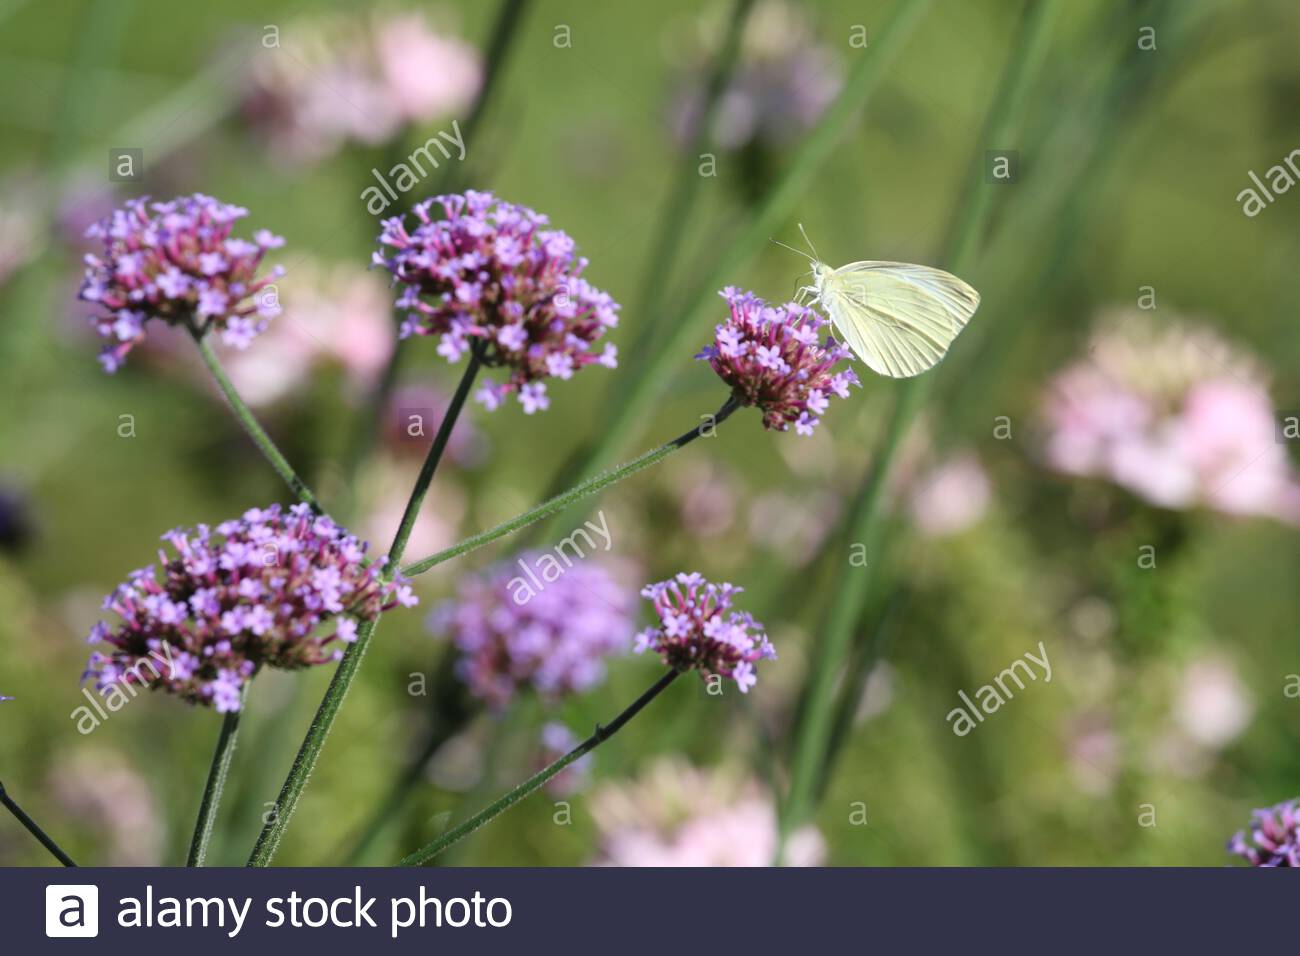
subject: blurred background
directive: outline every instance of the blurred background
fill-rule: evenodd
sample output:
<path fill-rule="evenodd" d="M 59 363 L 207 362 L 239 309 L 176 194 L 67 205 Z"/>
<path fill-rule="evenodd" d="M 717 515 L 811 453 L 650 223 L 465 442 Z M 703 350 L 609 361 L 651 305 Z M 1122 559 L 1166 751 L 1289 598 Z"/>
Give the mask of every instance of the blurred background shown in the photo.
<path fill-rule="evenodd" d="M 106 376 L 79 287 L 85 228 L 128 197 L 206 193 L 250 209 L 236 234 L 281 233 L 280 317 L 246 352 L 220 351 L 238 387 L 335 516 L 380 548 L 391 537 L 428 441 L 403 432 L 411 408 L 439 414 L 458 378 L 428 339 L 407 340 L 394 364 L 392 296 L 381 273 L 367 269 L 379 229 L 362 193 L 399 159 L 456 120 L 468 145 L 382 216 L 442 189 L 483 188 L 547 214 L 591 262 L 585 276 L 621 302 L 620 366 L 552 385 L 549 411 L 466 409 L 408 552 L 419 558 L 530 507 L 548 493 L 688 429 L 726 397 L 714 374 L 693 357 L 725 314 L 716 289 L 731 283 L 784 302 L 807 263 L 767 238 L 802 246 L 798 221 L 832 265 L 865 258 L 944 264 L 981 289 L 982 308 L 921 391 L 863 372 L 864 388 L 832 407 L 814 437 L 764 432 L 757 413 L 742 410 L 717 433 L 526 536 L 505 539 L 417 578 L 420 608 L 387 615 L 275 862 L 390 862 L 431 839 L 618 711 L 660 674 L 658 662 L 629 653 L 640 585 L 683 569 L 738 583 L 781 654 L 745 698 L 684 679 L 553 792 L 532 799 L 438 860 L 447 865 L 769 863 L 830 608 L 852 609 L 847 656 L 833 666 L 833 732 L 807 817 L 793 822 L 787 862 L 841 865 L 1220 865 L 1251 810 L 1300 795 L 1299 440 L 1287 417 L 1300 414 L 1300 342 L 1293 319 L 1300 190 L 1294 196 L 1300 9 L 1290 2 L 868 3 L 256 2 L 175 5 L 153 0 L 6 0 L 0 17 L 0 696 L 0 781 L 80 863 L 177 863 L 183 858 L 220 717 L 160 694 L 144 695 L 85 734 L 77 726 L 85 643 L 104 594 L 155 555 L 162 532 L 289 499 L 177 335 L 155 323 L 122 370 Z M 599 510 L 613 541 L 568 601 L 599 603 L 621 645 L 578 693 L 546 697 L 522 684 L 503 706 L 486 707 L 457 679 L 456 602 L 491 601 L 472 584 L 526 545 L 546 550 Z M 261 676 L 252 692 L 210 861 L 242 864 L 330 676 L 323 668 Z M 1041 641 L 1053 670 L 960 737 L 949 712 Z M 865 543 L 852 516 L 881 467 L 888 422 L 905 425 Z M 0 820 L 0 863 L 47 864 L 45 852 L 7 816 Z M 136 180 L 110 181 L 110 156 L 141 150 Z"/>

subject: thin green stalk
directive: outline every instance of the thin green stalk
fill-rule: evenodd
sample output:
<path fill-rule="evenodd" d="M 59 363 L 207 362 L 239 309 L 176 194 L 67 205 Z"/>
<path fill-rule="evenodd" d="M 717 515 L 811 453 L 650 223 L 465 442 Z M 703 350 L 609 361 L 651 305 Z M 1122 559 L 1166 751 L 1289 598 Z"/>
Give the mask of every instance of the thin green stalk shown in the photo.
<path fill-rule="evenodd" d="M 806 136 L 782 176 L 739 237 L 728 244 L 699 287 L 686 298 L 687 308 L 672 311 L 682 317 L 664 333 L 653 356 L 633 367 L 631 375 L 609 397 L 602 423 L 595 430 L 596 442 L 582 447 L 561 470 L 552 486 L 561 489 L 599 462 L 617 456 L 633 436 L 634 426 L 652 408 L 672 379 L 672 366 L 688 348 L 701 323 L 716 311 L 716 290 L 732 282 L 737 268 L 758 251 L 796 208 L 818 169 L 856 119 L 886 74 L 888 67 L 932 0 L 900 0 L 855 65 L 840 94 L 814 130 Z"/>
<path fill-rule="evenodd" d="M 723 96 L 736 64 L 745 27 L 755 0 L 734 0 L 728 30 L 704 89 L 698 128 L 689 146 L 682 154 L 675 184 L 664 208 L 656 238 L 652 244 L 638 300 L 639 333 L 627 353 L 634 362 L 651 351 L 651 345 L 658 330 L 656 320 L 662 313 L 667 285 L 664 278 L 672 274 L 675 254 L 681 245 L 703 178 L 699 172 L 700 155 L 709 149 L 712 139 L 712 130 L 720 113 Z"/>
<path fill-rule="evenodd" d="M 734 398 L 729 397 L 717 412 L 686 433 L 610 471 L 589 479 L 527 511 L 426 558 L 406 566 L 402 572 L 408 576 L 418 575 L 441 563 L 474 550 L 499 538 L 506 536 L 560 511 L 577 501 L 599 491 L 656 463 L 722 423 L 740 406 Z"/>
<path fill-rule="evenodd" d="M 65 867 L 76 867 L 77 865 L 12 798 L 8 794 L 2 782 L 0 782 L 0 801 L 31 834 Z"/>
<path fill-rule="evenodd" d="M 473 139 L 497 87 L 515 37 L 530 0 L 502 0 L 493 26 L 485 55 L 485 70 L 483 82 L 461 127 L 463 141 L 468 145 Z M 375 424 L 388 402 L 396 383 L 404 351 L 397 341 L 378 381 L 358 419 L 344 457 L 342 470 L 344 493 L 351 499 L 358 470 L 372 448 L 377 430 Z M 464 181 L 464 166 L 447 164 L 441 171 L 433 194 L 455 192 L 459 182 Z"/>
<path fill-rule="evenodd" d="M 247 695 L 248 681 L 241 692 L 240 709 L 225 714 L 215 748 L 203 794 L 186 862 L 186 867 L 200 867 L 204 865 L 217 811 L 223 794 L 225 783 L 236 746 L 239 725 Z"/>
<path fill-rule="evenodd" d="M 333 723 L 360 666 L 378 623 L 376 617 L 363 622 L 334 674 L 282 787 L 273 812 L 261 831 L 248 861 L 248 866 L 267 866 L 274 855 L 331 730 Z M 400 562 L 423 501 L 462 408 L 482 363 L 482 347 L 475 342 L 464 373 L 423 464 L 388 554 L 389 563 L 384 574 L 391 575 Z"/>
<path fill-rule="evenodd" d="M 297 498 L 319 512 L 323 511 L 312 491 L 297 474 L 259 423 L 251 410 L 243 400 L 228 377 L 205 334 L 197 325 L 190 323 L 188 328 L 206 365 L 217 383 L 240 424 L 274 469 L 294 493 Z"/>
<path fill-rule="evenodd" d="M 879 452 L 873 458 L 873 466 L 855 502 L 849 522 L 850 541 L 862 545 L 862 570 L 843 567 L 815 656 L 806 696 L 807 708 L 797 729 L 789 794 L 781 809 L 778 863 L 788 834 L 808 817 L 827 754 L 836 707 L 835 685 L 851 642 L 853 627 L 871 590 L 862 576 L 872 574 L 884 535 L 879 516 L 883 493 L 893 462 L 928 389 L 927 375 L 903 382 Z M 945 264 L 954 271 L 965 271 L 987 224 L 992 208 L 992 189 L 1003 187 L 983 182 L 983 150 L 1004 147 L 1017 126 L 1030 85 L 1046 55 L 1053 19 L 1060 0 L 1030 0 L 972 162 L 971 177 L 950 233 Z"/>
<path fill-rule="evenodd" d="M 401 560 L 432 479 L 441 461 L 452 432 L 472 386 L 482 365 L 484 351 L 481 342 L 476 341 L 471 349 L 468 363 L 421 468 L 389 552 L 390 561 L 395 565 Z"/>
<path fill-rule="evenodd" d="M 667 672 L 635 701 L 606 726 L 598 725 L 592 735 L 566 754 L 501 797 L 465 822 L 401 860 L 398 866 L 416 866 L 424 864 L 530 795 L 565 768 L 610 738 L 666 688 L 680 675 L 680 671 L 673 669 Z"/>

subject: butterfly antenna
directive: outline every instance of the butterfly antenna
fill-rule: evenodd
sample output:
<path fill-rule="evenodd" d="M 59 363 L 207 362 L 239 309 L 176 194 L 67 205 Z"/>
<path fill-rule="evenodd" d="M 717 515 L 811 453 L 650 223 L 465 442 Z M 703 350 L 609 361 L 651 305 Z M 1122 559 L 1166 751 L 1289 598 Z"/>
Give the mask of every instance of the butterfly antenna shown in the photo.
<path fill-rule="evenodd" d="M 812 261 L 816 261 L 805 252 L 774 239 L 770 239 L 770 241 L 779 246 L 784 248 Z"/>
<path fill-rule="evenodd" d="M 798 228 L 812 252 L 811 258 L 815 261 L 821 261 L 815 247 L 811 242 L 802 224 L 803 223 L 798 223 Z"/>

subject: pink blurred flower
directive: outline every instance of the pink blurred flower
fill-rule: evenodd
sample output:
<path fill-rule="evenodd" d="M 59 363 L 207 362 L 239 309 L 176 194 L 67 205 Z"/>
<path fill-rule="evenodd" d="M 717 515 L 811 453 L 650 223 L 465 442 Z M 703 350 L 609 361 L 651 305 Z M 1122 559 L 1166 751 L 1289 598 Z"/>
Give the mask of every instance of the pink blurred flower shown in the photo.
<path fill-rule="evenodd" d="M 439 428 L 450 402 L 449 395 L 438 388 L 424 383 L 399 386 L 392 394 L 384 421 L 383 436 L 391 451 L 408 453 L 422 460 Z M 482 462 L 487 439 L 474 425 L 470 416 L 461 416 L 456 420 L 446 450 L 447 458 L 460 467 L 471 467 Z"/>
<path fill-rule="evenodd" d="M 604 783 L 592 794 L 591 809 L 599 834 L 598 865 L 656 867 L 759 867 L 772 865 L 777 846 L 777 818 L 773 800 L 755 781 L 738 778 L 725 772 L 695 768 L 679 759 L 662 757 L 637 781 Z M 785 858 L 791 866 L 818 866 L 825 860 L 826 846 L 817 829 L 807 826 L 796 831 L 787 844 Z"/>
<path fill-rule="evenodd" d="M 842 83 L 838 59 L 830 48 L 818 43 L 801 8 L 779 0 L 764 0 L 754 9 L 744 29 L 738 65 L 723 95 L 711 135 L 718 147 L 731 152 L 753 144 L 782 147 L 813 127 L 840 91 Z M 722 22 L 701 21 L 695 50 L 671 107 L 670 125 L 677 140 L 685 145 L 695 137 L 702 119 L 705 63 L 715 58 L 708 52 L 722 45 Z"/>
<path fill-rule="evenodd" d="M 99 866 L 156 866 L 161 864 L 165 832 L 163 824 L 164 814 L 146 780 L 114 750 L 81 750 L 56 763 L 48 778 L 52 801 L 60 810 L 92 829 L 99 842 L 100 854 L 95 861 Z"/>
<path fill-rule="evenodd" d="M 1203 506 L 1230 514 L 1267 516 L 1300 525 L 1300 485 L 1275 434 L 1275 417 L 1263 372 L 1255 361 L 1233 349 L 1209 330 L 1181 323 L 1157 325 L 1143 314 L 1121 316 L 1094 338 L 1088 355 L 1059 373 L 1049 387 L 1043 413 L 1048 432 L 1043 453 L 1049 465 L 1061 472 L 1110 480 L 1156 506 L 1179 509 Z"/>
<path fill-rule="evenodd" d="M 480 54 L 463 40 L 437 32 L 419 12 L 355 14 L 316 15 L 289 25 L 253 61 L 242 103 L 245 119 L 268 140 L 272 151 L 283 162 L 294 164 L 317 162 L 330 156 L 348 141 L 374 144 L 389 141 L 407 124 L 423 124 L 465 112 L 483 83 Z"/>
<path fill-rule="evenodd" d="M 1246 688 L 1229 660 L 1217 655 L 1210 655 L 1194 661 L 1187 666 L 1182 677 L 1175 705 L 1175 718 L 1180 730 L 1197 744 L 1212 749 L 1224 748 L 1243 733 L 1252 719 L 1254 706 Z"/>
<path fill-rule="evenodd" d="M 373 272 L 352 266 L 308 261 L 295 264 L 292 271 L 265 292 L 273 293 L 284 309 L 282 314 L 259 339 L 257 348 L 223 356 L 229 374 L 243 398 L 253 406 L 269 405 L 304 387 L 321 366 L 331 364 L 342 367 L 353 395 L 364 395 L 374 384 L 394 348 L 395 329 L 385 282 Z"/>
<path fill-rule="evenodd" d="M 978 459 L 970 452 L 958 455 L 916 478 L 907 506 L 914 522 L 922 534 L 931 537 L 942 537 L 957 534 L 978 523 L 986 512 L 991 496 L 991 488 L 989 479 Z"/>

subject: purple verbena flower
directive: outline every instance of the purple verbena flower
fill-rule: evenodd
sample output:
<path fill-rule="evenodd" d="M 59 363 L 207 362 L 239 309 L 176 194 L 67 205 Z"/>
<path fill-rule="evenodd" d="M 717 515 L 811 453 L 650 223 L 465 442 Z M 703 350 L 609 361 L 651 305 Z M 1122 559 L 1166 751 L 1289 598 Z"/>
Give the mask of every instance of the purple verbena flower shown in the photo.
<path fill-rule="evenodd" d="M 104 600 L 103 609 L 118 614 L 120 624 L 96 623 L 87 643 L 109 645 L 109 651 L 94 650 L 83 678 L 94 677 L 97 689 L 106 697 L 125 692 L 134 697 L 136 686 L 164 689 L 192 702 L 213 706 L 220 713 L 239 709 L 242 685 L 263 666 L 295 669 L 337 660 L 342 652 L 333 644 L 355 641 L 357 620 L 370 620 L 396 605 L 411 606 L 418 602 L 401 573 L 384 579 L 385 560 L 366 563 L 366 545 L 324 516 L 299 503 L 283 514 L 279 505 L 250 510 L 215 527 L 178 528 L 162 536 L 175 553 L 159 549 L 160 574 L 151 566 L 136 571 Z"/>
<path fill-rule="evenodd" d="M 455 670 L 474 695 L 497 709 L 504 709 L 517 691 L 528 686 L 550 699 L 590 689 L 604 678 L 604 658 L 628 648 L 633 627 L 633 596 L 603 568 L 589 560 L 574 564 L 565 554 L 525 552 L 514 560 L 460 579 L 456 599 L 437 608 L 429 621 L 434 632 L 451 638 L 461 655 Z"/>
<path fill-rule="evenodd" d="M 488 382 L 475 397 L 493 410 L 513 391 L 528 415 L 548 407 L 544 378 L 568 379 L 584 366 L 597 363 L 613 368 L 617 352 L 611 343 L 598 348 L 598 339 L 617 324 L 619 307 L 608 294 L 593 287 L 580 276 L 588 261 L 575 254 L 575 242 L 564 232 L 545 228 L 548 219 L 528 208 L 500 201 L 491 193 L 468 191 L 462 195 L 441 195 L 415 205 L 416 228 L 408 232 L 404 216 L 385 220 L 374 262 L 386 268 L 403 288 L 396 305 L 409 311 L 400 334 L 439 336 L 438 353 L 451 362 L 459 361 L 476 341 L 487 365 L 509 369 L 505 383 Z M 432 219 L 429 209 L 440 204 L 446 218 Z"/>
<path fill-rule="evenodd" d="M 762 625 L 746 612 L 730 611 L 733 595 L 743 590 L 728 583 L 712 584 L 697 573 L 679 573 L 674 578 L 646 586 L 641 593 L 652 601 L 661 626 L 648 628 L 637 635 L 634 649 L 638 652 L 652 650 L 660 654 L 665 664 L 678 670 L 698 669 L 703 676 L 717 675 L 733 679 L 743 694 L 747 692 L 757 681 L 754 666 L 759 660 L 776 658 L 775 649 L 766 636 Z"/>
<path fill-rule="evenodd" d="M 274 294 L 259 294 L 284 271 L 278 266 L 260 279 L 256 275 L 266 251 L 284 244 L 282 238 L 260 229 L 253 242 L 230 237 L 235 222 L 247 215 L 247 210 L 198 193 L 166 202 L 148 203 L 148 197 L 134 198 L 86 231 L 87 237 L 103 241 L 102 253 L 85 255 L 86 269 L 78 298 L 96 305 L 102 311 L 91 319 L 99 335 L 108 341 L 99 358 L 108 373 L 118 370 L 131 348 L 143 339 L 146 321 L 156 318 L 173 325 L 195 320 L 203 327 L 219 330 L 226 345 L 243 349 L 280 310 Z"/>
<path fill-rule="evenodd" d="M 1245 832 L 1238 832 L 1228 844 L 1228 850 L 1244 859 L 1255 867 L 1300 867 L 1300 799 L 1280 803 L 1273 807 L 1253 811 L 1249 842 Z"/>
<path fill-rule="evenodd" d="M 833 396 L 847 397 L 850 386 L 860 384 L 852 368 L 834 372 L 835 364 L 850 357 L 850 351 L 829 337 L 819 341 L 819 333 L 829 322 L 812 309 L 792 302 L 779 306 L 770 306 L 752 293 L 728 287 L 720 293 L 730 306 L 730 318 L 716 327 L 714 341 L 695 356 L 708 362 L 741 404 L 755 406 L 762 410 L 764 427 L 785 432 L 793 424 L 797 434 L 811 435 Z"/>

